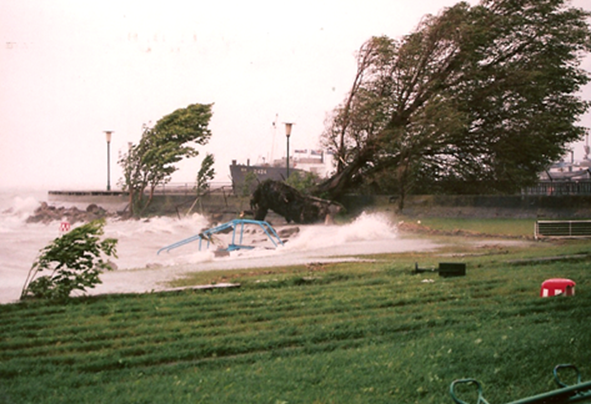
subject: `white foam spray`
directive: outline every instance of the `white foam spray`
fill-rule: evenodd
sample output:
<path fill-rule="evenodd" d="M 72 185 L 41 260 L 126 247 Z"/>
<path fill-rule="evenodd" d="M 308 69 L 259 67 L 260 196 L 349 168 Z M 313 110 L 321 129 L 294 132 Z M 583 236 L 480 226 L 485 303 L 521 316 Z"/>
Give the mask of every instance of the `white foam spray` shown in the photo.
<path fill-rule="evenodd" d="M 349 250 L 349 255 L 357 253 L 355 248 L 349 248 L 357 245 L 361 245 L 367 242 L 375 242 L 378 244 L 385 242 L 391 242 L 396 239 L 397 235 L 396 227 L 389 220 L 385 214 L 379 214 L 375 213 L 369 214 L 364 212 L 350 224 L 322 226 L 323 225 L 302 226 L 300 234 L 295 238 L 286 244 L 286 250 L 291 251 L 297 250 L 304 251 L 333 249 L 342 250 L 345 248 Z"/>
<path fill-rule="evenodd" d="M 285 244 L 276 248 L 258 227 L 247 229 L 242 244 L 255 246 L 253 250 L 238 250 L 225 257 L 215 257 L 214 250 L 218 247 L 212 244 L 207 251 L 203 242 L 201 252 L 197 241 L 167 252 L 156 253 L 161 248 L 199 233 L 209 227 L 208 220 L 203 216 L 196 214 L 179 219 L 172 217 L 160 217 L 147 220 L 129 220 L 107 219 L 104 236 L 118 239 L 118 258 L 113 260 L 117 267 L 116 271 L 104 273 L 101 277 L 103 283 L 90 293 L 141 292 L 163 288 L 167 282 L 188 272 L 199 271 L 270 267 L 302 264 L 312 262 L 326 262 L 342 260 L 352 256 L 402 251 L 420 248 L 433 248 L 433 244 L 428 242 L 421 244 L 399 239 L 396 227 L 385 214 L 363 213 L 353 222 L 343 225 L 279 225 L 275 227 L 278 232 L 286 228 L 299 227 L 299 231 L 287 239 Z M 41 199 L 37 197 L 0 195 L 0 304 L 17 300 L 28 271 L 41 249 L 60 236 L 60 222 L 40 223 L 25 223 L 27 219 L 39 205 Z M 219 234 L 215 237 L 223 245 L 230 243 L 232 234 Z M 77 222 L 72 228 L 81 225 Z"/>

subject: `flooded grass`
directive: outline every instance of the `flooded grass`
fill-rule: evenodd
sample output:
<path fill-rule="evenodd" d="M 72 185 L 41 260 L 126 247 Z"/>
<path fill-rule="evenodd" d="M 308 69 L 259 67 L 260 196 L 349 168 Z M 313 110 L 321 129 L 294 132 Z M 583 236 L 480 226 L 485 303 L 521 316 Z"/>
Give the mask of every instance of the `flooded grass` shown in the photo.
<path fill-rule="evenodd" d="M 588 258 L 567 259 L 567 255 L 589 251 L 590 240 L 514 244 L 477 243 L 460 237 L 455 243 L 435 252 L 380 254 L 366 258 L 365 262 L 333 263 L 195 274 L 178 281 L 177 286 L 230 281 L 242 284 L 236 289 L 128 295 L 109 295 L 71 299 L 67 304 L 30 302 L 0 306 L 0 400 L 7 402 L 90 403 L 450 403 L 449 384 L 456 378 L 472 377 L 482 381 L 488 402 L 507 402 L 553 389 L 551 371 L 559 363 L 574 363 L 582 370 L 584 380 L 591 380 L 591 328 L 588 319 L 591 302 L 591 275 Z M 571 278 L 577 282 L 575 297 L 539 298 L 542 280 L 555 277 Z M 466 277 L 443 278 L 434 273 L 412 274 L 415 262 L 432 267 L 443 261 L 466 262 Z M 566 257 L 556 261 L 513 263 L 516 259 L 556 256 Z"/>
<path fill-rule="evenodd" d="M 457 218 L 438 218 L 434 217 L 432 218 L 413 219 L 414 222 L 420 220 L 422 225 L 433 229 L 452 232 L 460 229 L 466 231 L 484 234 L 495 235 L 502 235 L 506 237 L 533 237 L 534 231 L 535 219 L 523 219 L 501 218 L 491 219 Z"/>

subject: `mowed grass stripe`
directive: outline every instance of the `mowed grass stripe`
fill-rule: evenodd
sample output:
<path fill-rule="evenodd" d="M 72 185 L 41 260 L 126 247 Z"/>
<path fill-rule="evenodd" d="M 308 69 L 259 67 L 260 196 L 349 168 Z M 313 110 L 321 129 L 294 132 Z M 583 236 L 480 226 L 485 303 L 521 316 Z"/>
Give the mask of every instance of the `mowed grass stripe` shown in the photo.
<path fill-rule="evenodd" d="M 153 338 L 159 343 L 164 341 L 177 339 L 174 335 L 181 332 L 176 327 L 188 326 L 183 322 L 178 324 L 173 317 L 167 317 L 166 323 L 159 326 L 155 322 L 158 317 L 148 316 L 151 324 L 142 324 L 127 321 L 126 317 L 120 318 L 121 322 L 113 319 L 118 315 L 113 313 L 113 317 L 109 318 L 109 331 L 104 335 L 92 334 L 89 327 L 60 328 L 59 337 L 54 337 L 49 339 L 37 338 L 37 344 L 48 346 L 59 344 L 61 350 L 68 350 L 67 341 L 64 336 L 71 336 L 70 341 L 79 347 L 69 347 L 75 350 L 90 351 L 89 344 L 81 344 L 80 340 L 88 341 L 125 339 L 135 344 L 141 343 L 140 339 L 134 339 L 131 332 L 115 332 L 111 329 L 120 327 L 124 329 L 134 330 L 135 333 L 144 336 L 142 328 L 150 328 L 155 326 L 161 329 L 169 338 L 158 338 L 158 334 L 147 338 L 148 342 Z M 274 305 L 265 304 L 259 306 L 257 310 L 249 309 L 250 315 L 246 315 L 245 310 L 234 310 L 233 315 L 241 319 L 238 324 L 249 323 L 248 327 L 228 326 L 233 320 L 229 315 L 221 322 L 225 327 L 214 327 L 210 324 L 192 324 L 197 327 L 206 326 L 210 335 L 236 334 L 245 331 L 255 331 L 259 333 L 265 328 L 260 325 L 271 321 L 285 318 L 285 313 L 281 311 L 275 316 L 268 314 L 257 314 L 258 309 L 263 309 L 267 311 L 273 311 Z M 349 305 L 344 305 L 339 300 L 337 308 L 330 308 L 325 315 L 323 309 L 314 308 L 308 309 L 303 313 L 294 311 L 293 306 L 289 308 L 289 322 L 299 318 L 304 318 L 303 322 L 315 323 L 328 321 L 329 314 L 333 321 L 338 319 L 352 316 L 355 311 L 363 311 L 365 316 L 372 308 L 366 303 L 363 307 L 358 307 L 349 300 Z M 195 332 L 187 332 L 183 337 L 193 338 L 197 336 Z M 97 327 L 101 324 L 95 319 L 85 317 Z M 3 342 L 3 347 L 8 349 L 17 347 L 19 344 L 11 346 Z M 376 307 L 390 307 L 389 303 L 385 305 L 381 300 Z M 34 349 L 31 354 L 38 357 L 41 353 Z M 115 344 L 110 343 L 98 348 L 106 348 Z M 52 330 L 46 330 L 49 334 Z M 315 305 L 319 304 L 316 300 Z M 406 305 L 405 301 L 402 305 Z"/>
<path fill-rule="evenodd" d="M 406 265 L 367 264 L 364 268 L 340 266 L 321 274 L 286 276 L 281 280 L 256 283 L 247 277 L 239 290 L 77 298 L 66 304 L 27 303 L 0 307 L 0 374 L 6 394 L 24 399 L 14 402 L 76 402 L 115 402 L 117 397 L 127 402 L 190 402 L 188 396 L 210 402 L 276 402 L 276 391 L 287 392 L 283 401 L 307 402 L 361 402 L 442 402 L 451 377 L 488 375 L 502 378 L 492 385 L 501 390 L 521 376 L 528 380 L 510 392 L 525 392 L 523 385 L 545 379 L 540 368 L 565 359 L 591 360 L 590 328 L 587 321 L 591 297 L 585 285 L 591 284 L 591 275 L 583 262 L 515 267 L 499 264 L 497 257 L 467 259 L 469 272 L 464 278 L 442 279 L 435 274 L 412 276 Z M 574 298 L 539 299 L 540 280 L 557 274 L 571 277 L 577 280 L 577 294 Z M 52 399 L 35 392 L 52 385 L 61 394 Z M 350 366 L 346 370 L 327 368 L 327 362 L 337 366 Z M 421 283 L 425 277 L 434 279 L 435 283 Z M 81 399 L 97 393 L 94 401 Z M 495 392 L 486 396 L 493 402 Z"/>
<path fill-rule="evenodd" d="M 372 290 L 365 289 L 358 299 L 351 296 L 340 300 L 337 295 L 342 291 L 337 289 L 330 295 L 325 288 L 322 294 L 316 294 L 312 306 L 307 302 L 288 301 L 288 292 L 282 294 L 281 298 L 258 296 L 259 301 L 254 307 L 252 301 L 247 303 L 253 307 L 244 308 L 219 309 L 213 321 L 209 315 L 198 315 L 193 312 L 200 307 L 191 307 L 190 314 L 183 314 L 187 311 L 175 310 L 174 306 L 168 308 L 164 314 L 160 311 L 146 310 L 143 318 L 130 320 L 128 316 L 115 313 L 105 318 L 111 332 L 105 336 L 97 336 L 101 338 L 107 338 L 126 337 L 130 335 L 127 330 L 131 329 L 141 333 L 146 322 L 145 317 L 149 318 L 153 323 L 160 318 L 167 330 L 182 326 L 189 321 L 196 326 L 205 327 L 216 330 L 221 325 L 225 326 L 230 322 L 238 324 L 251 324 L 281 319 L 288 315 L 291 318 L 304 317 L 308 318 L 312 312 L 316 316 L 328 314 L 350 313 L 360 309 L 365 312 L 374 308 L 407 306 L 420 301 L 415 298 L 411 299 L 401 296 L 391 289 L 391 285 L 384 283 L 380 289 L 382 293 L 374 286 Z M 493 284 L 489 284 L 478 287 L 468 285 L 472 298 L 493 297 L 506 298 L 495 293 Z M 428 304 L 432 302 L 442 303 L 447 300 L 457 298 L 454 294 L 444 294 L 439 291 L 422 295 L 420 299 L 421 304 Z M 92 326 L 75 326 L 71 329 L 60 327 L 67 334 L 79 334 L 89 330 L 89 327 L 94 327 L 101 324 L 100 319 L 92 318 Z M 29 328 L 19 328 L 25 332 L 25 337 L 30 337 Z M 46 324 L 43 329 L 51 332 L 51 328 Z M 207 322 L 202 321 L 203 318 L 210 318 Z M 175 312 L 174 317 L 168 312 Z M 483 291 L 490 292 L 483 295 Z M 260 309 L 265 309 L 263 314 Z M 35 334 L 38 338 L 41 334 Z"/>
<path fill-rule="evenodd" d="M 287 314 L 280 301 L 274 300 L 259 306 L 267 311 L 263 316 L 258 309 L 244 309 L 228 312 L 214 323 L 199 323 L 192 319 L 196 328 L 204 328 L 208 330 L 197 335 L 218 335 L 226 333 L 235 333 L 247 328 L 260 330 L 262 326 L 257 326 L 256 323 L 263 323 L 284 318 L 288 314 L 291 321 L 303 316 L 305 322 L 311 321 L 312 323 L 327 320 L 323 314 L 334 315 L 334 318 L 354 315 L 354 311 L 361 311 L 365 314 L 372 310 L 387 307 L 405 306 L 409 304 L 408 300 L 392 299 L 392 293 L 388 290 L 390 300 L 386 300 L 373 293 L 369 295 L 374 298 L 363 301 L 356 301 L 350 298 L 346 299 L 346 306 L 343 301 L 335 300 L 333 306 L 327 309 L 319 308 L 318 298 L 314 303 L 314 307 L 310 309 L 308 305 L 288 303 Z M 115 314 L 109 318 L 109 331 L 101 335 L 86 334 L 83 341 L 111 340 L 119 338 L 129 338 L 136 334 L 143 335 L 145 328 L 151 328 L 158 316 L 154 316 L 150 313 L 145 313 L 151 320 L 151 325 L 145 325 L 145 321 L 129 321 L 126 315 L 120 318 Z M 180 311 L 176 317 L 167 315 L 166 319 L 160 327 L 165 333 L 173 335 L 168 339 L 175 339 L 174 334 L 176 328 L 186 328 L 186 319 Z M 70 328 L 61 328 L 61 334 L 66 336 L 71 335 L 71 341 L 77 343 L 83 338 L 78 335 L 83 334 L 91 328 L 77 326 Z M 55 338 L 45 339 L 37 335 L 36 344 L 43 345 L 55 343 Z M 232 316 L 237 317 L 236 325 L 228 326 L 228 323 L 234 323 Z M 26 332 L 24 336 L 30 342 L 31 333 Z M 58 340 L 62 344 L 69 342 L 62 337 Z M 429 303 L 430 299 L 426 298 L 421 302 L 424 304 Z M 94 328 L 101 324 L 93 319 Z M 52 330 L 47 327 L 45 331 L 51 334 Z M 239 324 L 248 324 L 248 327 L 240 327 Z M 440 304 L 444 299 L 436 297 Z M 196 333 L 192 332 L 188 334 L 193 337 Z M 3 345 L 6 349 L 12 347 Z M 175 319 L 180 316 L 180 320 Z M 317 317 L 316 321 L 313 317 Z"/>
<path fill-rule="evenodd" d="M 277 331 L 268 328 L 277 328 L 276 316 L 267 321 L 257 321 L 247 326 L 235 326 L 213 327 L 209 326 L 209 336 L 226 337 L 225 345 L 240 345 L 240 341 L 253 337 L 271 340 L 275 334 L 281 334 L 281 330 L 288 330 L 292 335 L 301 333 L 308 334 L 307 324 L 315 329 L 317 324 L 322 323 L 329 331 L 315 334 L 310 340 L 315 343 L 330 339 L 359 338 L 365 335 L 378 335 L 398 330 L 410 330 L 405 324 L 410 321 L 415 324 L 414 328 L 422 326 L 432 327 L 433 319 L 427 319 L 425 323 L 420 324 L 421 316 L 414 316 L 405 318 L 398 313 L 384 310 L 391 307 L 382 303 L 375 307 L 358 307 L 354 301 L 348 307 L 339 302 L 342 312 L 336 315 L 332 312 L 328 314 L 317 313 L 313 315 L 285 317 L 281 323 L 285 325 Z M 206 357 L 211 354 L 210 350 L 204 348 L 204 344 L 198 344 L 199 338 L 207 337 L 208 335 L 190 330 L 191 324 L 177 324 L 173 319 L 163 329 L 152 322 L 145 326 L 148 330 L 155 326 L 161 331 L 153 335 L 146 335 L 136 328 L 136 337 L 130 334 L 100 336 L 106 343 L 100 344 L 79 341 L 85 337 L 73 336 L 70 343 L 62 338 L 47 340 L 40 339 L 40 343 L 52 348 L 48 350 L 54 355 L 64 352 L 89 352 L 111 348 L 117 356 L 136 356 L 148 352 L 151 346 L 169 342 L 173 348 L 189 339 L 193 343 L 191 348 L 195 357 Z M 464 312 L 453 314 L 453 320 L 448 320 L 446 324 L 466 322 L 473 314 Z M 265 348 L 251 344 L 246 348 L 228 350 L 231 354 L 242 353 L 249 350 L 260 350 Z M 28 352 L 20 352 L 21 357 L 29 355 L 37 359 L 44 354 L 42 350 L 33 349 Z M 292 338 L 286 341 L 274 342 L 276 346 L 299 344 L 306 342 Z M 361 320 L 367 316 L 378 319 L 378 325 L 366 323 Z M 440 310 L 444 310 L 445 299 L 441 299 L 436 301 Z M 430 305 L 435 300 L 427 299 L 419 303 L 423 305 Z M 354 330 L 347 327 L 348 324 L 355 324 Z M 180 326 L 189 327 L 186 331 L 182 332 Z M 15 347 L 3 346 L 7 351 Z M 68 330 L 62 330 L 63 335 L 68 335 Z M 129 324 L 132 329 L 138 325 Z M 466 315 L 466 319 L 462 321 L 462 315 Z M 408 308 L 406 301 L 402 306 Z M 225 322 L 232 322 L 229 317 Z M 132 349 L 124 348 L 132 345 Z M 440 315 L 447 315 L 443 311 Z M 396 324 L 392 328 L 389 324 Z M 244 315 L 240 312 L 236 315 Z"/>

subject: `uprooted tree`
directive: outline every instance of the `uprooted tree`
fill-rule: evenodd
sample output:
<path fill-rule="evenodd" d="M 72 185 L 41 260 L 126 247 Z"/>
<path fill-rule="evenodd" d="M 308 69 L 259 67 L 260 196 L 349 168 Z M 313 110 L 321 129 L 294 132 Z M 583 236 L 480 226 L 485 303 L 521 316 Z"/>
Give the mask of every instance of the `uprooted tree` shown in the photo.
<path fill-rule="evenodd" d="M 564 154 L 569 143 L 582 138 L 587 129 L 577 125 L 578 118 L 589 109 L 589 102 L 581 100 L 578 90 L 589 81 L 589 73 L 580 68 L 581 59 L 591 48 L 591 33 L 587 20 L 591 13 L 568 6 L 565 0 L 485 0 L 473 7 L 463 1 L 435 16 L 425 16 L 415 31 L 398 40 L 385 37 L 373 37 L 361 47 L 357 57 L 358 69 L 350 91 L 343 103 L 334 110 L 322 138 L 323 144 L 334 152 L 337 162 L 336 173 L 317 187 L 315 193 L 335 198 L 356 187 L 381 192 L 396 192 L 399 196 L 399 208 L 403 207 L 405 194 L 413 191 L 468 193 L 513 192 L 536 181 L 538 173 Z"/>
<path fill-rule="evenodd" d="M 341 210 L 341 205 L 330 201 L 303 194 L 296 189 L 283 182 L 268 179 L 260 183 L 253 193 L 250 203 L 253 211 L 255 220 L 264 220 L 269 210 L 271 210 L 285 218 L 288 223 L 293 222 L 301 224 L 313 223 L 323 220 L 329 215 L 333 215 Z"/>
<path fill-rule="evenodd" d="M 177 170 L 175 164 L 185 158 L 197 156 L 199 152 L 192 146 L 192 142 L 203 146 L 210 140 L 211 133 L 208 127 L 212 114 L 212 104 L 193 104 L 184 108 L 178 109 L 162 118 L 152 127 L 145 126 L 142 136 L 138 144 L 130 146 L 128 152 L 121 157 L 119 162 L 123 169 L 122 189 L 129 192 L 129 208 L 132 216 L 141 216 L 150 204 L 157 186 L 169 183 L 172 174 Z"/>

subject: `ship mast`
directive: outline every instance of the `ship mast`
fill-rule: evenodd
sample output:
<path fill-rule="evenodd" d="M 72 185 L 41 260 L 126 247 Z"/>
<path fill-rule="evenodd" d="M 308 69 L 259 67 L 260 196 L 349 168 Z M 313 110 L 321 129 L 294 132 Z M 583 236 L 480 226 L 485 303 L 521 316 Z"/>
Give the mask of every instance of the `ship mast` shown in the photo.
<path fill-rule="evenodd" d="M 273 128 L 273 133 L 271 149 L 271 153 L 269 161 L 271 166 L 273 166 L 274 162 L 274 148 L 276 132 L 277 128 L 278 114 L 276 114 L 275 120 L 272 124 Z"/>

